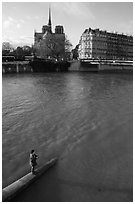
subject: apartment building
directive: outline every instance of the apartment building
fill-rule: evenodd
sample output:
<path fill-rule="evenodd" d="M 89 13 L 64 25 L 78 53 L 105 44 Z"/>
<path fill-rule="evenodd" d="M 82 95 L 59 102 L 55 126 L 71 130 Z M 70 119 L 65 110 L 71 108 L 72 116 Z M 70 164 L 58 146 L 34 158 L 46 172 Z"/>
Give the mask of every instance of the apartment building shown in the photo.
<path fill-rule="evenodd" d="M 112 33 L 105 31 L 104 31 L 97 29 L 93 29 L 89 28 L 84 31 L 80 39 L 78 53 L 79 51 L 79 58 L 82 59 L 114 59 L 129 60 L 133 60 L 133 37 L 131 36 L 123 35 L 125 34 Z"/>

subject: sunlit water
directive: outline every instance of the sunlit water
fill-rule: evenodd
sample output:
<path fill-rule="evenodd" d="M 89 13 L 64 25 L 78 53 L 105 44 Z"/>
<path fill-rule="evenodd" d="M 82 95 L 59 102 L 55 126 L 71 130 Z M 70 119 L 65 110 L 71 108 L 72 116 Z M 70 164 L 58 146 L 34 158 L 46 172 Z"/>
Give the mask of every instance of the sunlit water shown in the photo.
<path fill-rule="evenodd" d="M 2 149 L 3 169 L 3 187 L 7 185 L 29 172 L 29 153 L 31 149 L 35 149 L 40 156 L 38 161 L 39 166 L 44 164 L 49 159 L 55 156 L 60 157 L 66 152 L 72 150 L 77 145 L 81 145 L 81 141 L 90 135 L 92 131 L 100 138 L 105 134 L 107 130 L 117 127 L 117 134 L 119 134 L 119 128 L 125 127 L 131 136 L 132 132 L 131 126 L 132 122 L 132 102 L 133 98 L 132 75 L 120 74 L 105 74 L 83 73 L 46 73 L 44 74 L 33 74 L 3 75 L 2 84 L 2 127 L 3 131 L 2 135 L 3 151 Z"/>

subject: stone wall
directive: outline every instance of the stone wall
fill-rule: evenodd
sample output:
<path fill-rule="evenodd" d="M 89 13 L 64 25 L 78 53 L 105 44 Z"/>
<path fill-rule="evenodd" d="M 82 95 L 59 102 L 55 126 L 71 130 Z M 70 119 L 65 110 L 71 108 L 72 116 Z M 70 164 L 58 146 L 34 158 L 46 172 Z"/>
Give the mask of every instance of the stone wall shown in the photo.
<path fill-rule="evenodd" d="M 31 66 L 30 66 L 28 62 L 6 62 L 4 63 L 3 61 L 2 66 L 2 72 L 3 74 L 10 73 L 24 73 L 33 72 L 33 70 Z"/>

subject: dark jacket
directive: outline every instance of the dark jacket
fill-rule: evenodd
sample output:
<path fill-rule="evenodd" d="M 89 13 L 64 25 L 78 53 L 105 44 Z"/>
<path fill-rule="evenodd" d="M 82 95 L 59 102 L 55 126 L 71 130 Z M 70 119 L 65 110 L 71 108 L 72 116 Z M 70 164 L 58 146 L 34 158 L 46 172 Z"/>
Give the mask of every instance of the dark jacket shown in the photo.
<path fill-rule="evenodd" d="M 30 156 L 30 165 L 35 166 L 37 165 L 37 162 L 36 161 L 38 156 L 34 153 L 31 153 Z"/>

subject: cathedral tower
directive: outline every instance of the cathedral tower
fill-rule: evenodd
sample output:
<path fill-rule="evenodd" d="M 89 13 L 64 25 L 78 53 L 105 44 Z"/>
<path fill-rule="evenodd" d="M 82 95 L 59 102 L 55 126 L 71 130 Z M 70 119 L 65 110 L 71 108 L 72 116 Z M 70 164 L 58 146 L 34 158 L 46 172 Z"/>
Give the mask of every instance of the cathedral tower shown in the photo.
<path fill-rule="evenodd" d="M 65 36 L 64 29 L 62 25 L 57 25 L 55 28 L 55 32 L 52 31 L 52 25 L 51 12 L 51 8 L 49 5 L 48 14 L 48 21 L 47 25 L 43 25 L 42 27 L 42 31 L 40 32 L 34 32 L 34 40 L 35 38 L 34 44 L 36 51 L 36 55 L 39 56 L 40 56 L 40 58 L 48 59 L 53 58 L 57 58 L 57 60 L 63 59 L 64 58 L 65 48 Z"/>

